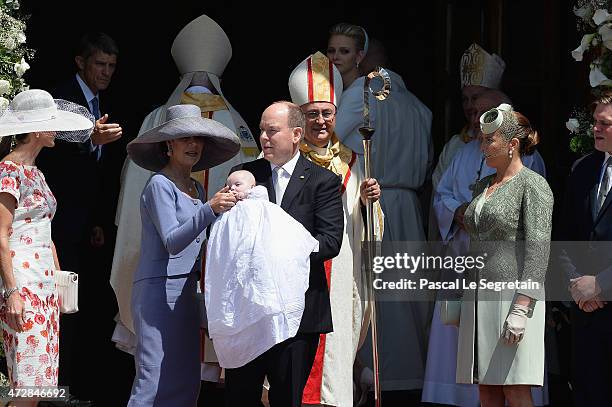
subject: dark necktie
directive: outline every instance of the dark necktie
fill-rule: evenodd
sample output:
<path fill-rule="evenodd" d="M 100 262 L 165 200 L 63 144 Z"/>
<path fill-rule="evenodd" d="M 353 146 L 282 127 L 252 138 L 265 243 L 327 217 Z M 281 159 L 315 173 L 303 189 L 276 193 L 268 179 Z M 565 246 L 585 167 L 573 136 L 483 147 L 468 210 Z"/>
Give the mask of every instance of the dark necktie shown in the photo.
<path fill-rule="evenodd" d="M 97 121 L 100 117 L 99 102 L 98 97 L 94 97 L 91 101 L 92 109 L 92 113 L 94 116 Z"/>
<path fill-rule="evenodd" d="M 600 186 L 597 203 L 597 212 L 600 211 L 606 199 L 608 193 L 610 189 L 611 176 L 612 170 L 612 156 L 610 156 L 606 162 L 602 179 Z"/>

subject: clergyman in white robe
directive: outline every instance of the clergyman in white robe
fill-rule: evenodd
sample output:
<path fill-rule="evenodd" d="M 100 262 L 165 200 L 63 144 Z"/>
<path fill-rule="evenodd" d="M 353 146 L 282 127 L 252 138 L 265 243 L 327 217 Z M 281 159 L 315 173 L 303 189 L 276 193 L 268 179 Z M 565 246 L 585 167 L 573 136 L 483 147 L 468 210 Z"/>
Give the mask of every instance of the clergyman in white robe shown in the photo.
<path fill-rule="evenodd" d="M 384 242 L 425 241 L 422 212 L 417 193 L 425 181 L 433 159 L 433 152 L 431 140 L 431 111 L 408 90 L 402 78 L 394 72 L 387 69 L 391 80 L 391 92 L 387 99 L 380 101 L 369 95 L 371 125 L 375 130 L 372 140 L 371 162 L 373 175 L 382 187 L 381 206 L 385 216 L 385 229 Z M 385 301 L 378 303 L 379 327 L 379 352 L 381 363 L 381 378 L 382 390 L 409 390 L 422 388 L 428 337 L 427 333 L 432 310 L 428 302 Z M 344 91 L 338 109 L 335 131 L 341 141 L 360 156 L 360 165 L 363 171 L 363 151 L 362 138 L 358 130 L 363 124 L 363 93 L 365 77 L 359 77 Z M 360 352 L 361 360 L 371 367 L 371 345 L 368 340 Z"/>

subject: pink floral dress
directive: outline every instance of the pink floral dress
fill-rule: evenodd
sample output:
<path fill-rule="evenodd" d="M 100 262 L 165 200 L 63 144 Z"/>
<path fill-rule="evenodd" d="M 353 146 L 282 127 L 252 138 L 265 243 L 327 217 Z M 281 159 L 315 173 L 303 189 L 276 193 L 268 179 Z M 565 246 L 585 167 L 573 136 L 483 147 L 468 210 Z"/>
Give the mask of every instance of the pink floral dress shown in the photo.
<path fill-rule="evenodd" d="M 7 322 L 7 309 L 5 301 L 0 296 L 0 320 L 10 382 L 12 387 L 35 386 L 57 386 L 59 353 L 59 311 L 54 274 L 55 269 L 52 251 L 51 230 L 51 221 L 56 209 L 56 201 L 46 182 L 42 173 L 34 166 L 21 165 L 10 161 L 2 161 L 0 165 L 0 192 L 8 193 L 15 197 L 17 203 L 9 239 L 9 247 L 15 279 L 25 306 L 25 331 L 19 333 L 10 328 Z"/>

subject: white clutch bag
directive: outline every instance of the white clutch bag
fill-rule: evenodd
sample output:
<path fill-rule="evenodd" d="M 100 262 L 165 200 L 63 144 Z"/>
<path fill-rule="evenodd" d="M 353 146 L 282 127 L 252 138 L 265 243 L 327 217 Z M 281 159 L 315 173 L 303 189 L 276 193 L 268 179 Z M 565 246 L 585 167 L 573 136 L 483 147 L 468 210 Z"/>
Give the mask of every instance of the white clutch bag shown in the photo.
<path fill-rule="evenodd" d="M 60 312 L 67 314 L 78 312 L 78 274 L 63 270 L 55 270 L 55 276 L 58 293 L 58 299 Z"/>

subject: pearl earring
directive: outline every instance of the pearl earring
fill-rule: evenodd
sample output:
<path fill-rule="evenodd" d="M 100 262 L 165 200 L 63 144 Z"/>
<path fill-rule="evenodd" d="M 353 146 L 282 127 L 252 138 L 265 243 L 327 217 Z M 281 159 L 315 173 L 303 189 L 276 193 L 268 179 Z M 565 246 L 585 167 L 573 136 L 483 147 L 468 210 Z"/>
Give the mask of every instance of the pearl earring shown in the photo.
<path fill-rule="evenodd" d="M 513 157 L 513 152 L 514 148 L 511 148 L 508 152 L 509 159 L 512 159 Z"/>

